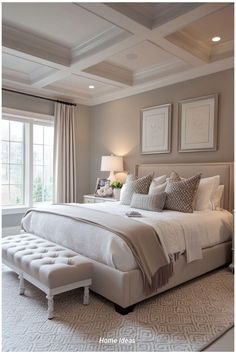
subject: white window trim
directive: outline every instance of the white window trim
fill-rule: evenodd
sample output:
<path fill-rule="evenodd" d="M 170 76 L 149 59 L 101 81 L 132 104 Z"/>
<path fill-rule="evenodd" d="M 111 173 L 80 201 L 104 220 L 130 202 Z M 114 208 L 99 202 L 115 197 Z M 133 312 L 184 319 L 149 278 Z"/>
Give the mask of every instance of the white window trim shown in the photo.
<path fill-rule="evenodd" d="M 6 119 L 9 115 L 9 120 L 18 120 L 22 122 L 29 123 L 31 122 L 36 123 L 42 123 L 46 124 L 53 125 L 54 121 L 54 115 L 49 115 L 38 113 L 21 110 L 11 108 L 7 107 L 2 107 L 2 115 Z M 32 185 L 28 182 L 28 175 L 25 185 L 26 190 L 25 195 L 25 200 L 26 204 L 18 206 L 2 206 L 2 215 L 18 214 L 25 213 L 32 205 Z M 33 173 L 32 168 L 32 152 L 30 149 L 26 149 L 25 154 L 29 155 L 26 157 L 25 169 L 30 167 L 27 164 L 31 166 L 29 173 L 30 173 L 30 179 Z M 27 124 L 26 129 L 32 129 L 32 125 Z M 29 135 L 30 139 L 32 139 L 32 130 Z"/>
<path fill-rule="evenodd" d="M 54 120 L 54 115 L 49 115 L 33 112 L 15 109 L 7 107 L 2 107 L 2 114 L 7 117 L 8 115 L 10 118 L 14 117 L 12 118 L 18 119 L 22 121 L 32 120 L 39 121 L 46 123 L 50 123 L 53 124 Z"/>

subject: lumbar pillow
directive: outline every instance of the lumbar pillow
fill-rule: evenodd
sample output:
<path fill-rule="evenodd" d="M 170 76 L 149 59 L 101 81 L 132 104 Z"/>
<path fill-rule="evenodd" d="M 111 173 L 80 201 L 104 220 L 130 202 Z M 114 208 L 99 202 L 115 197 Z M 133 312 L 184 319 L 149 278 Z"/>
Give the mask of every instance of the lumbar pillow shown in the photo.
<path fill-rule="evenodd" d="M 132 197 L 131 203 L 130 207 L 135 208 L 159 212 L 163 210 L 165 203 L 166 198 L 166 194 L 167 193 L 163 192 L 161 193 L 150 195 L 140 194 L 134 193 Z"/>
<path fill-rule="evenodd" d="M 165 205 L 165 209 L 174 210 L 187 213 L 193 213 L 193 203 L 196 192 L 201 178 L 201 174 L 200 174 L 184 180 L 178 181 L 174 181 L 171 179 L 167 180 L 167 185 L 165 191 L 167 194 Z"/>
<path fill-rule="evenodd" d="M 123 187 L 124 187 L 121 194 L 120 201 L 121 204 L 129 205 L 131 203 L 132 197 L 134 193 L 145 194 L 147 194 L 152 180 L 152 175 L 150 174 L 148 175 L 134 180 L 130 177 Z"/>
<path fill-rule="evenodd" d="M 220 183 L 220 177 L 221 176 L 217 175 L 215 176 L 206 178 L 202 178 L 199 184 L 199 186 L 195 197 L 194 206 L 194 210 L 199 210 L 197 211 L 206 210 L 214 210 L 213 199 L 216 193 L 218 187 Z"/>
<path fill-rule="evenodd" d="M 150 185 L 148 194 L 155 194 L 164 191 L 166 186 L 166 175 L 162 175 L 164 176 L 160 176 L 153 179 Z"/>

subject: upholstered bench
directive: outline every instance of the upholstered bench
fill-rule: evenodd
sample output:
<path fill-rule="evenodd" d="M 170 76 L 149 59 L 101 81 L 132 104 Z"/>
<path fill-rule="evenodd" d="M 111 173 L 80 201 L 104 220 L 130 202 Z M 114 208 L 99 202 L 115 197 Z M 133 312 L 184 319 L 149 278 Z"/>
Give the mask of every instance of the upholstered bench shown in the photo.
<path fill-rule="evenodd" d="M 3 263 L 13 269 L 19 276 L 20 281 L 19 294 L 24 295 L 24 278 L 47 294 L 45 295 L 48 300 L 48 320 L 53 318 L 54 303 L 53 296 L 79 287 L 84 287 L 84 293 L 83 304 L 89 304 L 89 286 L 91 285 L 92 267 L 91 263 L 82 259 L 78 254 L 66 248 L 31 234 L 22 234 L 2 238 L 2 257 Z"/>

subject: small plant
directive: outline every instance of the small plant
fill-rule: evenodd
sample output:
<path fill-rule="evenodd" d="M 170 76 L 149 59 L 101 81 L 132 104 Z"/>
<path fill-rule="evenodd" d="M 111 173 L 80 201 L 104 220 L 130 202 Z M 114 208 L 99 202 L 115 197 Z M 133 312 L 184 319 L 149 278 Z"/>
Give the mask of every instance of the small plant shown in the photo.
<path fill-rule="evenodd" d="M 113 181 L 111 185 L 112 188 L 115 189 L 121 189 L 123 184 L 121 182 L 117 181 Z"/>

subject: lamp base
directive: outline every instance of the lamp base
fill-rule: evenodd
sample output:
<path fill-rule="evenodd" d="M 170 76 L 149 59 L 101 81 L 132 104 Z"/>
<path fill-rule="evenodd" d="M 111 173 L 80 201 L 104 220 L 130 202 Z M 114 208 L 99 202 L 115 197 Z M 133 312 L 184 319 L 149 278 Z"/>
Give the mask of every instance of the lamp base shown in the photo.
<path fill-rule="evenodd" d="M 115 179 L 116 181 L 116 178 L 114 172 L 115 171 L 110 171 L 110 175 L 109 175 L 108 179 L 110 182 L 111 184 Z"/>

